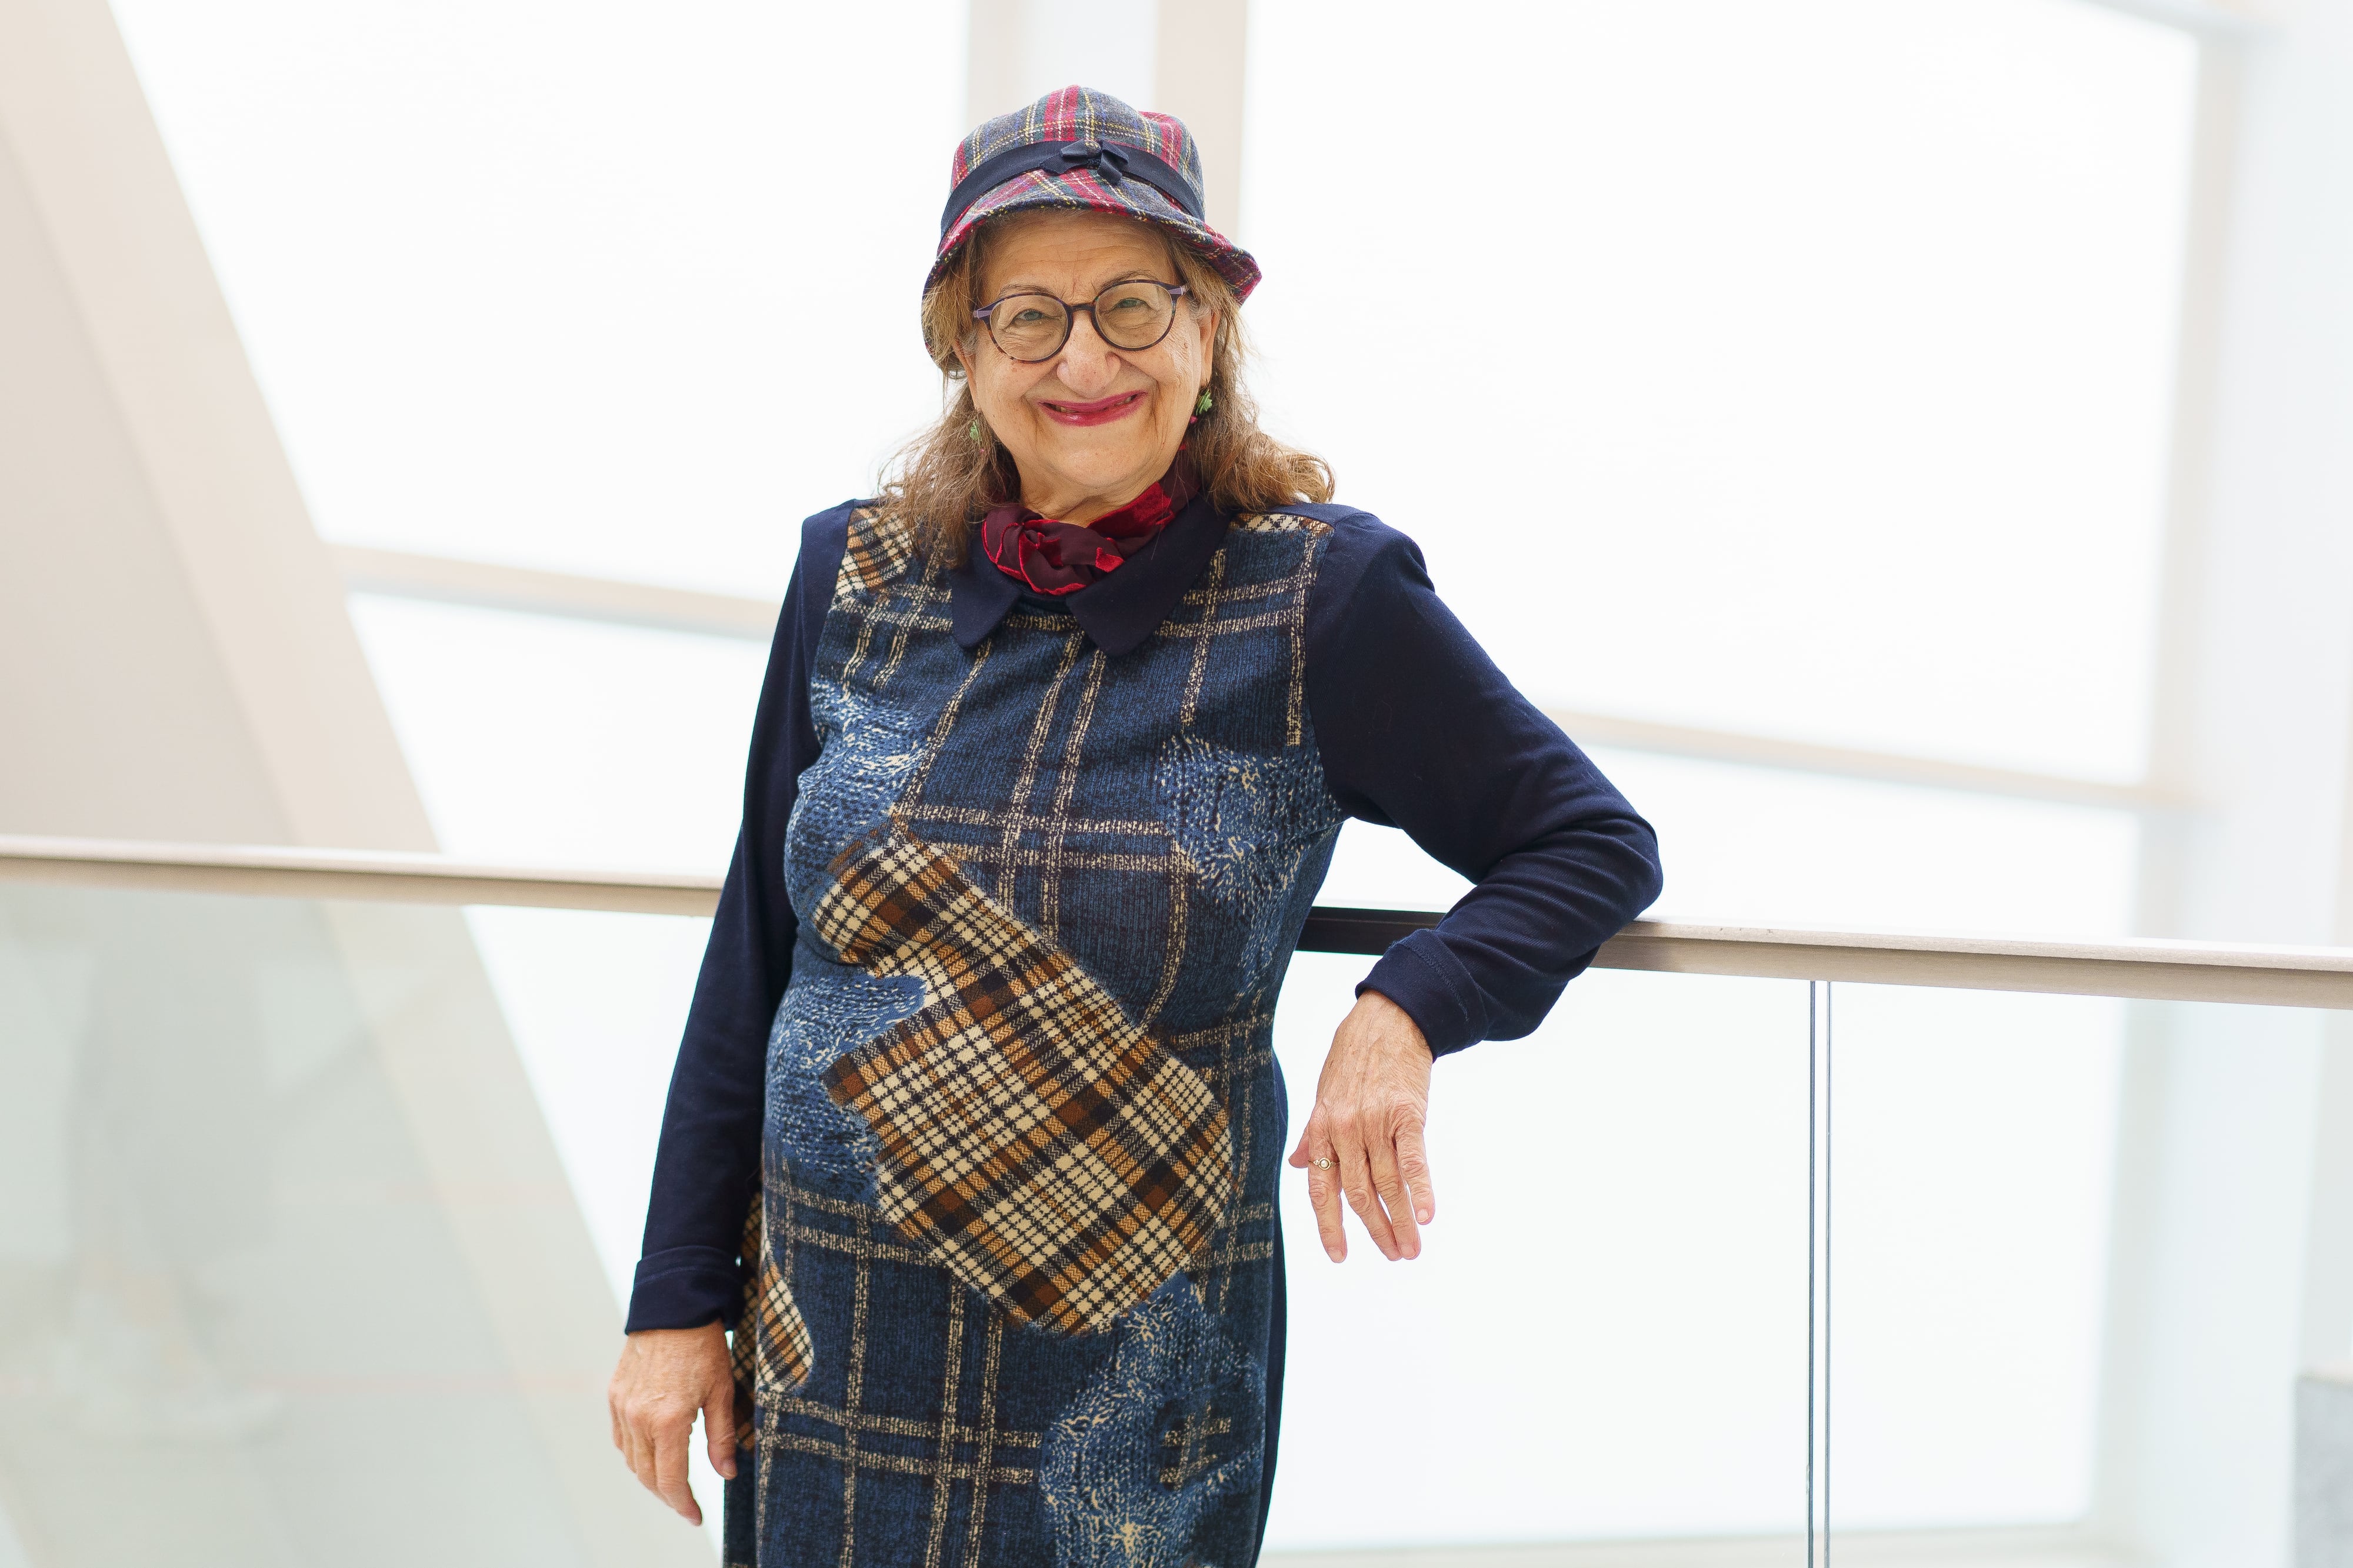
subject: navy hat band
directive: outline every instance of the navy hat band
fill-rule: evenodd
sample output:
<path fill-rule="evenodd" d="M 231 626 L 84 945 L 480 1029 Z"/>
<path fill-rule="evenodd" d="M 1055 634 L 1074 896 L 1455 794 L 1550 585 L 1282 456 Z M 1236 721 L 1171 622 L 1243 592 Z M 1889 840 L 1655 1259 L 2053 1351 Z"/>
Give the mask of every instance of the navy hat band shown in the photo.
<path fill-rule="evenodd" d="M 1190 184 L 1177 170 L 1152 153 L 1133 146 L 1091 142 L 1044 142 L 1015 147 L 987 159 L 956 184 L 947 202 L 940 226 L 944 239 L 965 212 L 992 190 L 1022 174 L 1040 171 L 1058 175 L 1083 168 L 1094 172 L 1105 184 L 1116 186 L 1127 179 L 1135 179 L 1164 195 L 1196 222 L 1205 219 L 1204 205 Z"/>

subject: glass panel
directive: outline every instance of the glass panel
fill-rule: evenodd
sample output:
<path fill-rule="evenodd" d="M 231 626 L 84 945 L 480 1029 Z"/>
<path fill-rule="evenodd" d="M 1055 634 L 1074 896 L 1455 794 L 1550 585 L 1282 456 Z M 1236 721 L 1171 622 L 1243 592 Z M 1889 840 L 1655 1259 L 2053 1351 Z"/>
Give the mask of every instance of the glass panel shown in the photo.
<path fill-rule="evenodd" d="M 1834 987 L 1832 1517 L 1841 1534 L 1968 1525 L 2040 1526 L 2043 1551 L 2071 1544 L 2080 1561 L 2179 1563 L 2288 1561 L 2297 1375 L 2353 1348 L 2353 1181 L 2331 1152 L 2353 1145 L 2343 1016 L 2300 1010 L 1841 986 Z"/>
<path fill-rule="evenodd" d="M 1418 1262 L 1388 1264 L 1356 1234 L 1347 1262 L 1335 1268 L 1321 1252 L 1301 1173 L 1286 1171 L 1283 1201 L 1290 1323 L 1280 1465 L 1268 1543 L 1271 1551 L 1617 1537 L 1794 1533 L 1803 1522 L 1806 1366 L 1806 989 L 1802 984 L 1596 972 L 1576 981 L 1549 1021 L 1527 1041 L 1487 1043 L 1440 1063 L 1434 1078 L 1430 1144 L 1439 1215 Z M 1293 1138 L 1304 1123 L 1327 1043 L 1369 959 L 1303 953 L 1293 963 L 1278 1016 L 1277 1047 L 1289 1085 Z"/>
<path fill-rule="evenodd" d="M 2127 1005 L 2115 1000 L 1843 985 L 1833 986 L 1833 1524 L 1851 1530 L 2064 1522 L 2083 1518 L 2092 1501 L 2119 1079 Z"/>
<path fill-rule="evenodd" d="M 711 928 L 709 920 L 483 906 L 464 911 L 616 1301 L 627 1302 L 640 1250 L 656 1147 L 675 1057 Z"/>
<path fill-rule="evenodd" d="M 463 911 L 614 1300 L 626 1307 L 641 1248 L 652 1173 L 671 1072 L 712 924 L 705 919 L 479 906 Z M 706 1531 L 712 1552 L 720 1548 L 719 1480 L 699 1444 L 689 1450 L 690 1482 L 706 1510 Z"/>
<path fill-rule="evenodd" d="M 522 0 L 432 0 L 375 7 L 290 0 L 122 0 L 113 7 L 317 525 L 329 539 L 749 593 L 780 593 L 799 540 L 792 521 L 872 489 L 880 458 L 937 407 L 939 382 L 922 349 L 916 311 L 965 95 L 962 0 L 784 6 L 736 0 L 646 10 Z M 818 291 L 839 303 L 815 320 L 791 314 L 791 301 Z"/>
<path fill-rule="evenodd" d="M 705 923 L 556 911 L 435 909 L 3 886 L 0 896 L 0 1544 L 30 1563 L 701 1562 L 708 1545 L 639 1494 L 606 1449 L 601 1407 L 668 1067 Z M 2353 1035 L 2330 1014 L 1844 985 L 1832 988 L 1831 1515 L 1848 1538 L 1975 1529 L 2058 1563 L 2131 1549 L 2159 1563 L 2277 1559 L 2285 1551 L 2295 1374 L 2353 1352 Z M 1805 1448 L 1807 991 L 1802 984 L 1593 972 L 1533 1039 L 1487 1044 L 1440 1065 L 1431 1137 L 1441 1212 L 1419 1264 L 1324 1260 L 1295 1174 L 1284 1190 L 1293 1331 L 1271 1545 L 1287 1550 L 1672 1537 L 1791 1537 L 1800 1520 Z M 1302 954 L 1284 994 L 1277 1037 L 1300 1124 L 1328 1040 L 1366 960 Z"/>
<path fill-rule="evenodd" d="M 1342 494 L 1418 538 L 1440 590 L 1525 689 L 1556 705 L 2118 779 L 2138 776 L 2143 752 L 2197 47 L 2185 33 L 2073 0 L 1700 0 L 1452 7 L 1442 21 L 1401 0 L 1258 0 L 1253 5 L 1242 232 L 1268 270 L 1248 312 L 1264 354 L 1261 390 L 1274 425 L 1335 461 Z M 1414 128 L 1366 145 L 1335 143 L 1335 123 Z"/>
<path fill-rule="evenodd" d="M 532 1078 L 552 1084 L 551 1108 L 578 1104 L 554 1037 L 579 1040 L 578 1018 L 543 1005 L 529 1028 L 538 1071 L 528 1074 L 459 910 L 0 885 L 0 1513 L 34 1563 L 691 1563 L 709 1561 L 710 1545 L 639 1491 L 609 1450 L 602 1391 L 619 1340 L 617 1305 L 556 1148 L 582 1168 L 606 1162 L 589 1115 L 571 1114 L 572 1136 L 552 1140 Z M 630 1094 L 648 1092 L 674 1051 L 675 1022 L 647 1005 Z M 599 963 L 628 957 L 574 932 L 565 985 L 596 1001 Z M 635 1026 L 619 1020 L 586 1040 L 609 1064 Z M 533 962 L 509 939 L 504 967 L 521 975 Z"/>

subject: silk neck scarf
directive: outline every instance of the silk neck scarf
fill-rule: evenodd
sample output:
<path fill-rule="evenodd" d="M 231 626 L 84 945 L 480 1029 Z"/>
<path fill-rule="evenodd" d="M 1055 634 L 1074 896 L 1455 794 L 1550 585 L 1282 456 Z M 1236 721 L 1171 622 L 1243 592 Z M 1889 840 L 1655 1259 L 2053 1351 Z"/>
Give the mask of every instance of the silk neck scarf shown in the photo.
<path fill-rule="evenodd" d="M 995 508 L 982 520 L 980 530 L 982 551 L 996 566 L 1039 595 L 1059 596 L 1080 592 L 1146 546 L 1198 491 L 1188 461 L 1181 452 L 1167 472 L 1126 505 L 1084 526 L 1047 519 L 1018 503 Z"/>

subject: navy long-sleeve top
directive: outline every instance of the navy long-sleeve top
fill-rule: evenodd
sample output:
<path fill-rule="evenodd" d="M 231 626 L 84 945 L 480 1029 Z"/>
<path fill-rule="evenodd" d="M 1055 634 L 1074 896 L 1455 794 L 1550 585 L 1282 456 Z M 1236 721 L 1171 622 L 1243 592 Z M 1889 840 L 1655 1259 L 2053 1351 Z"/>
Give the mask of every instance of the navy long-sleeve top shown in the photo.
<path fill-rule="evenodd" d="M 1391 945 L 1357 988 L 1379 991 L 1414 1018 L 1434 1055 L 1532 1032 L 1604 941 L 1656 899 L 1662 877 L 1654 832 L 1560 729 L 1517 691 L 1439 598 L 1412 540 L 1354 508 L 1293 507 L 1331 527 L 1308 598 L 1305 646 L 1307 712 L 1329 791 L 1349 816 L 1405 830 L 1425 852 L 1475 883 L 1438 925 Z M 671 1082 L 628 1327 L 631 1331 L 732 1321 L 741 1290 L 738 1254 L 744 1217 L 758 1179 L 766 1048 L 772 1022 L 789 983 L 797 921 L 783 887 L 784 840 L 800 775 L 818 753 L 807 686 L 856 502 L 809 518 L 778 624 L 752 737 L 743 821 Z M 1055 600 L 1113 658 L 1142 646 L 1210 562 L 1229 524 L 1204 497 L 1188 505 L 1150 545 L 1083 591 Z M 972 649 L 1022 600 L 1021 586 L 981 559 L 948 574 L 955 637 Z"/>

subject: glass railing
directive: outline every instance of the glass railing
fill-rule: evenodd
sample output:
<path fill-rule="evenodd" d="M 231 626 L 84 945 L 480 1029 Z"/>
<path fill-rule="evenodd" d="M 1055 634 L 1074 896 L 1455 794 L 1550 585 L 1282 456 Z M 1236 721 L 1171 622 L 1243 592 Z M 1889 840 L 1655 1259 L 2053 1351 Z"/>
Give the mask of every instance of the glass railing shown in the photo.
<path fill-rule="evenodd" d="M 2311 1542 L 2353 1517 L 2353 1386 L 2306 1372 L 2353 1357 L 2353 1089 L 2336 1008 L 2353 1006 L 2353 952 L 1827 934 L 1640 922 L 1610 945 L 1535 1037 L 1450 1058 L 1438 1075 L 1431 1144 L 1441 1211 L 1421 1263 L 1325 1262 L 1297 1190 L 1284 1191 L 1293 1328 L 1269 1563 L 1333 1565 L 1886 1563 L 2035 1564 L 2285 1563 L 2300 1512 Z M 664 1084 L 715 886 L 710 879 L 456 866 L 437 858 L 0 839 L 0 1563 L 708 1563 L 714 1547 L 642 1492 L 609 1450 L 604 1401 Z M 1299 1106 L 1365 959 L 1427 914 L 1320 910 L 1290 973 L 1276 1043 Z"/>
<path fill-rule="evenodd" d="M 0 889 L 0 1556 L 46 1565 L 707 1562 L 611 1480 L 602 1397 L 619 1324 L 612 1292 L 464 918 L 458 910 L 369 902 L 11 884 Z"/>

